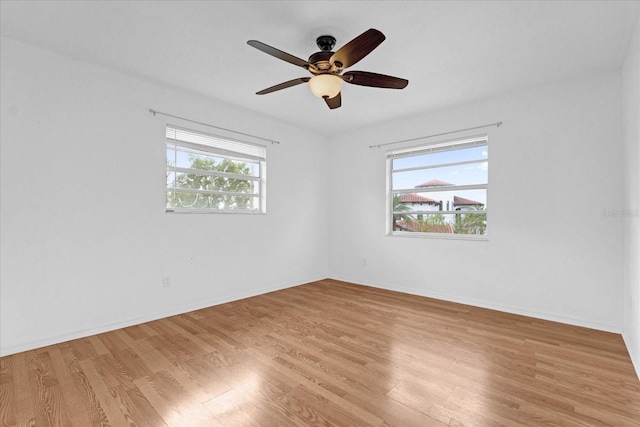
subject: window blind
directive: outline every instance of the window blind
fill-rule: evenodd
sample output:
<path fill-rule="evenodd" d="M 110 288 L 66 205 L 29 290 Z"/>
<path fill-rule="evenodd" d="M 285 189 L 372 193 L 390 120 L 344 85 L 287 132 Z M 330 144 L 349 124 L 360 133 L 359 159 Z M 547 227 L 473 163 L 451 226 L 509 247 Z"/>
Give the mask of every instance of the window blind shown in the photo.
<path fill-rule="evenodd" d="M 205 147 L 207 153 L 213 152 L 222 156 L 238 158 L 248 158 L 258 161 L 264 161 L 266 158 L 266 147 L 262 145 L 220 137 L 215 135 L 195 132 L 172 125 L 166 125 L 166 137 L 173 145 L 186 148 L 186 149 L 198 151 Z"/>

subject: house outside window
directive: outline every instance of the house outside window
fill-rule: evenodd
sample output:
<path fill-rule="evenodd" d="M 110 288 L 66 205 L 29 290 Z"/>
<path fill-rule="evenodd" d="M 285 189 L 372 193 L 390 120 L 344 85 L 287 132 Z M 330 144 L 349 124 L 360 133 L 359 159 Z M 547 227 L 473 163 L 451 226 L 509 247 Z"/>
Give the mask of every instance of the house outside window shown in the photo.
<path fill-rule="evenodd" d="M 488 152 L 488 139 L 485 135 L 387 151 L 387 235 L 474 239 L 485 239 L 487 235 Z"/>
<path fill-rule="evenodd" d="M 166 125 L 166 212 L 209 213 L 266 213 L 266 150 L 265 146 L 230 139 L 178 127 L 171 125 Z"/>

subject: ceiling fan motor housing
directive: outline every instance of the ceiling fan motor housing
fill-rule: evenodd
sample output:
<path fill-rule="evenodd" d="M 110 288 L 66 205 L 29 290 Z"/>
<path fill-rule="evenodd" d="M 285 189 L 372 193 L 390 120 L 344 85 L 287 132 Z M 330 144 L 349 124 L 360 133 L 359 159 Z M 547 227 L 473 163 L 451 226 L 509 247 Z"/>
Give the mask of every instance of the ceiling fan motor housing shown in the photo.
<path fill-rule="evenodd" d="M 332 70 L 332 64 L 329 62 L 334 52 L 328 51 L 323 51 L 312 54 L 307 61 L 314 66 L 308 70 L 315 74 L 321 73 L 332 72 L 336 70 Z"/>

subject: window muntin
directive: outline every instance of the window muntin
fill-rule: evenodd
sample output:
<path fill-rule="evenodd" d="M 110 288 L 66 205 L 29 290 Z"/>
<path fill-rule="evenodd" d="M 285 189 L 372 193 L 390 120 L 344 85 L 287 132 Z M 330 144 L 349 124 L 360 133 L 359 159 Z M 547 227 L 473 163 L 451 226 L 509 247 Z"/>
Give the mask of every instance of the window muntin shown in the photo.
<path fill-rule="evenodd" d="M 266 213 L 266 150 L 264 146 L 241 142 L 177 127 L 168 124 L 166 130 L 167 169 L 166 212 L 205 212 Z"/>
<path fill-rule="evenodd" d="M 464 139 L 389 151 L 387 152 L 388 188 L 387 217 L 387 233 L 391 235 L 404 235 L 461 238 L 484 238 L 487 233 L 488 150 L 486 135 Z"/>
<path fill-rule="evenodd" d="M 452 165 L 433 166 L 428 168 L 413 170 L 404 170 L 394 171 L 394 182 L 407 186 L 417 182 L 413 190 L 421 191 L 420 184 L 440 180 L 444 177 L 457 177 L 455 178 L 448 178 L 447 182 L 450 181 L 455 181 L 455 185 L 470 185 L 487 182 L 488 174 L 488 161 L 485 160 L 472 163 L 456 164 Z M 437 191 L 436 187 L 424 187 L 431 191 Z"/>

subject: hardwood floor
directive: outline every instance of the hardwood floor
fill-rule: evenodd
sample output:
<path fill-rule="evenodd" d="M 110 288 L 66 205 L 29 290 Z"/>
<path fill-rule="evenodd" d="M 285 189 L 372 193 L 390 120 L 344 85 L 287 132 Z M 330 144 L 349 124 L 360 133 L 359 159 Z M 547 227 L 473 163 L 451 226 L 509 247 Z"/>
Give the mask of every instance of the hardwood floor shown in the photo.
<path fill-rule="evenodd" d="M 2 426 L 274 426 L 454 426 L 535 425 L 580 426 L 640 426 L 640 385 L 620 335 L 613 334 L 330 280 L 322 281 L 1 358 L 0 387 L 0 422 Z"/>

